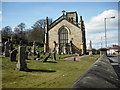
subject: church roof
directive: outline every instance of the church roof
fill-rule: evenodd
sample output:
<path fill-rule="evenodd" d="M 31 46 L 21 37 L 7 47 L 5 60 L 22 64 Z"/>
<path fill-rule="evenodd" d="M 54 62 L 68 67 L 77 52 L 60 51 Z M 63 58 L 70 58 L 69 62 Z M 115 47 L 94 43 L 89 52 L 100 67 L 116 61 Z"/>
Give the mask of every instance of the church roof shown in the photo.
<path fill-rule="evenodd" d="M 80 28 L 79 25 L 79 23 L 75 21 L 71 21 L 66 17 L 67 16 L 63 14 L 62 16 L 61 16 L 49 25 L 49 29 L 53 28 L 55 26 L 63 20 L 66 20 L 70 23 L 74 25 L 79 28 Z M 72 13 L 72 12 L 71 11 L 71 13 Z"/>

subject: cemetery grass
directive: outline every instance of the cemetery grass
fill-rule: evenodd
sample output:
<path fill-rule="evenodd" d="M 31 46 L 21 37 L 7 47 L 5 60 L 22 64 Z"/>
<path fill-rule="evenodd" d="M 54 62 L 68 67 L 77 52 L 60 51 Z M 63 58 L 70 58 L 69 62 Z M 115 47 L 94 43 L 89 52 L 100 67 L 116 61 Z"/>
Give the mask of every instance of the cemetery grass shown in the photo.
<path fill-rule="evenodd" d="M 19 71 L 16 70 L 16 63 L 18 62 L 11 62 L 9 61 L 9 57 L 6 57 L 2 59 L 2 87 L 5 88 L 67 88 L 71 87 L 72 84 L 82 75 L 89 69 L 99 56 L 97 55 L 93 56 L 82 57 L 80 62 L 76 62 L 71 60 L 66 60 L 60 59 L 62 60 L 56 60 L 57 63 L 49 63 L 51 62 L 42 63 L 42 61 L 36 60 L 27 60 L 27 66 L 28 68 L 33 70 L 33 72 L 29 72 Z M 29 58 L 31 58 L 30 56 Z"/>

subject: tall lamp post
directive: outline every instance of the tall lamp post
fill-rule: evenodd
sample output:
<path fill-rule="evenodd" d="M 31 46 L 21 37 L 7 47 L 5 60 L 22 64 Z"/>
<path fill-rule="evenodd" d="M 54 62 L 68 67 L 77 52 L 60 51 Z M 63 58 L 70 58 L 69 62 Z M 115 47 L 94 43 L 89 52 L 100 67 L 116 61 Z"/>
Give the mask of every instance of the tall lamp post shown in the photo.
<path fill-rule="evenodd" d="M 105 46 L 107 49 L 107 41 L 106 30 L 106 19 L 111 19 L 116 17 L 114 16 L 112 17 L 104 18 L 105 26 Z"/>

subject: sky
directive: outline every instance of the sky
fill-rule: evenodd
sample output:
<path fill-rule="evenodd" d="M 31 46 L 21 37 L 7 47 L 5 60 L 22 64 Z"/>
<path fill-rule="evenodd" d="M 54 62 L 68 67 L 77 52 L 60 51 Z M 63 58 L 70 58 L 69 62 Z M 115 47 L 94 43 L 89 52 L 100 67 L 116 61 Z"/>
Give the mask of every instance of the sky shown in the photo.
<path fill-rule="evenodd" d="M 45 19 L 47 15 L 48 17 L 53 19 L 54 20 L 58 18 L 58 17 L 62 15 L 62 10 L 64 10 L 67 12 L 72 12 L 76 11 L 78 14 L 78 16 L 82 16 L 85 24 L 86 33 L 87 47 L 88 49 L 90 40 L 92 40 L 93 48 L 100 48 L 102 42 L 102 47 L 105 47 L 104 35 L 105 31 L 104 27 L 104 18 L 108 18 L 106 21 L 107 32 L 107 36 L 108 46 L 110 46 L 113 44 L 118 44 L 118 2 L 2 2 L 2 12 L 0 9 L 0 15 L 2 15 L 2 26 L 0 26 L 0 28 L 7 26 L 15 27 L 22 22 L 26 24 L 26 29 L 29 29 L 37 20 L 44 19 Z M 115 18 L 113 19 L 107 17 L 112 17 L 110 16 L 115 16 Z M 0 20 L 1 22 L 1 18 Z"/>

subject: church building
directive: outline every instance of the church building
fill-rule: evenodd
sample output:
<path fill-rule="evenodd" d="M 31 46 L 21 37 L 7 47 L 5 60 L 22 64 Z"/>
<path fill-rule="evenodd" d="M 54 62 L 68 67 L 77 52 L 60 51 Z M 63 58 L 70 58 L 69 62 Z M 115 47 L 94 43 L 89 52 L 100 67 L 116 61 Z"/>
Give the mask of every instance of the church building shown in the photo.
<path fill-rule="evenodd" d="M 58 55 L 59 54 L 74 54 L 72 53 L 86 54 L 86 44 L 85 31 L 85 27 L 84 22 L 82 18 L 82 16 L 80 16 L 80 21 L 78 21 L 78 16 L 77 12 L 68 12 L 62 11 L 63 13 L 59 18 L 54 21 L 49 25 L 48 24 L 48 16 L 46 19 L 46 24 L 45 35 L 44 52 L 51 52 L 56 51 Z"/>

